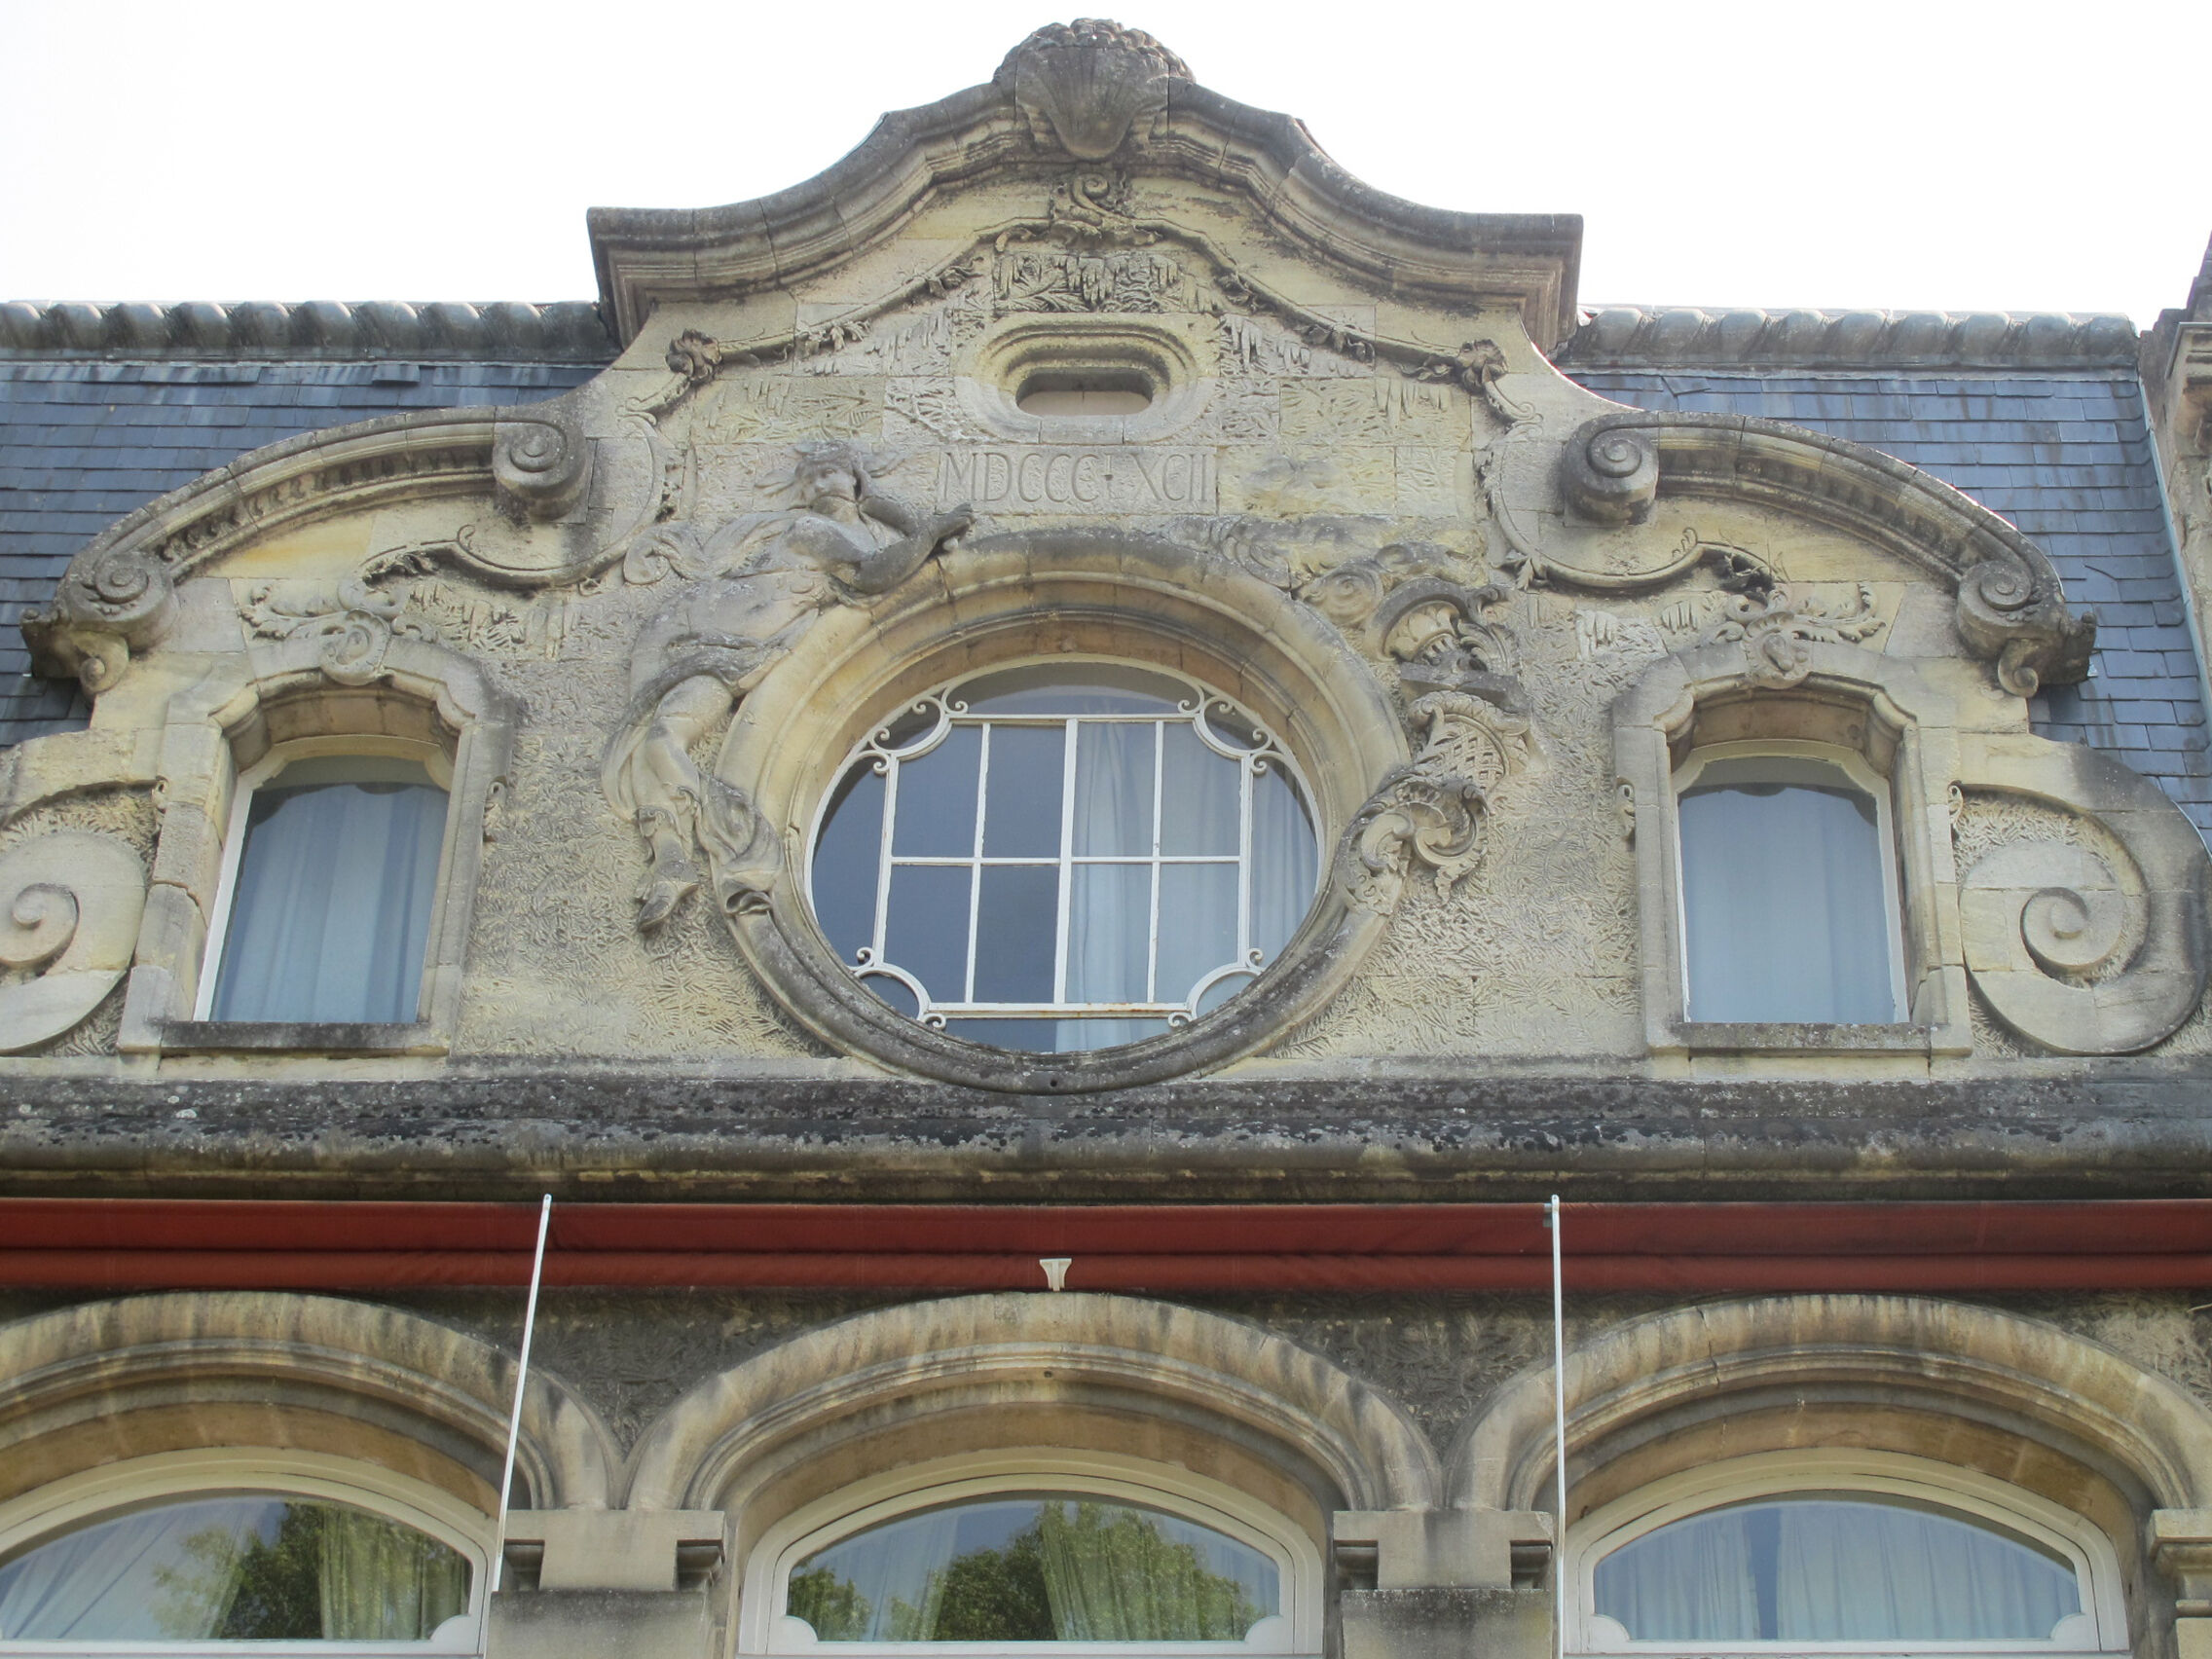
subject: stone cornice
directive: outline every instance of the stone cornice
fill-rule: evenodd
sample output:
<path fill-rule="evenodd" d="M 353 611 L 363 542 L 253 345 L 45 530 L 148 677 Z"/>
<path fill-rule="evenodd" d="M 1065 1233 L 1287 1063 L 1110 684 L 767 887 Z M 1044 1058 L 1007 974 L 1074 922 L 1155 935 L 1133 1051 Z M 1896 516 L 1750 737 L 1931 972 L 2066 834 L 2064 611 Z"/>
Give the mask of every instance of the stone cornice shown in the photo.
<path fill-rule="evenodd" d="M 1053 69 L 1024 67 L 1031 37 L 992 81 L 924 106 L 886 115 L 858 148 L 810 181 L 755 201 L 696 210 L 595 208 L 587 216 L 605 313 L 626 346 L 657 304 L 733 298 L 823 272 L 892 237 L 945 188 L 988 173 L 1064 166 L 1092 153 L 1079 123 L 1096 121 L 1103 92 L 1052 81 Z M 1325 155 L 1298 120 L 1249 107 L 1156 66 L 1150 86 L 1137 88 L 1117 157 L 1140 156 L 1144 168 L 1244 195 L 1270 226 L 1302 248 L 1386 290 L 1475 309 L 1503 306 L 1522 311 L 1532 337 L 1548 348 L 1572 328 L 1582 226 L 1578 215 L 1468 214 L 1420 206 L 1362 185 Z M 1072 149 L 1055 137 L 1055 119 L 1079 134 Z M 1108 42 L 1096 50 L 1120 63 L 1129 52 Z"/>
<path fill-rule="evenodd" d="M 616 353 L 596 306 L 588 302 L 524 303 L 317 302 L 300 303 L 0 303 L 0 359 L 165 359 L 264 361 L 463 361 L 605 363 Z"/>
<path fill-rule="evenodd" d="M 1756 368 L 2126 368 L 2135 365 L 2139 337 L 2132 321 L 2124 315 L 2058 313 L 1974 313 L 1606 307 L 1591 313 L 1554 359 L 1564 369 L 1613 367 Z"/>
<path fill-rule="evenodd" d="M 534 1198 L 545 1190 L 607 1200 L 662 1198 L 679 1179 L 688 1199 L 909 1202 L 1282 1201 L 1527 1200 L 1736 1199 L 2172 1198 L 2200 1196 L 2212 1137 L 2202 1108 L 2208 1078 L 2201 1064 L 2103 1066 L 2093 1074 L 2011 1065 L 1972 1079 L 1663 1080 L 1641 1076 L 1402 1075 L 1372 1067 L 1334 1080 L 1265 1073 L 1085 1095 L 1022 1095 L 860 1076 L 840 1065 L 802 1079 L 740 1070 L 653 1070 L 589 1063 L 469 1067 L 417 1080 L 136 1079 L 12 1068 L 0 1083 L 0 1195 Z"/>

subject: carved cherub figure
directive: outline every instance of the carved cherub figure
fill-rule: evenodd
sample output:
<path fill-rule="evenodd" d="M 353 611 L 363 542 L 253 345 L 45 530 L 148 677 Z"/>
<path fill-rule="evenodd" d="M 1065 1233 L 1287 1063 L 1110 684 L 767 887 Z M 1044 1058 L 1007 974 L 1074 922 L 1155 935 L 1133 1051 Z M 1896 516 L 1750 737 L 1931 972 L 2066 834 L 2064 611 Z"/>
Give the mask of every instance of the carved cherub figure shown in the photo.
<path fill-rule="evenodd" d="M 742 793 L 701 773 L 690 753 L 830 608 L 891 591 L 973 523 L 968 504 L 927 516 L 874 488 L 865 461 L 852 446 L 835 442 L 802 449 L 793 509 L 739 521 L 709 544 L 708 571 L 644 625 L 632 648 L 630 705 L 603 756 L 602 781 L 608 802 L 637 827 L 651 860 L 639 889 L 638 927 L 649 931 L 665 922 L 702 880 L 696 854 L 706 851 L 724 905 L 742 904 L 773 871 L 776 852 Z M 881 525 L 898 537 L 883 544 L 874 527 Z"/>

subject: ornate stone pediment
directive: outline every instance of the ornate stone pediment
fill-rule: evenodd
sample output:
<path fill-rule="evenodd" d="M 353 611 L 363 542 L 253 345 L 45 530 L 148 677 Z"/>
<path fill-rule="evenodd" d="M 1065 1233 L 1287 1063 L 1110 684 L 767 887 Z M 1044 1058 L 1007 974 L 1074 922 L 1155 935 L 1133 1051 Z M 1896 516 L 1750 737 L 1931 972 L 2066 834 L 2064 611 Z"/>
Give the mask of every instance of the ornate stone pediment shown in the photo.
<path fill-rule="evenodd" d="M 44 672 L 77 674 L 113 725 L 138 720 L 201 768 L 200 796 L 219 800 L 205 731 L 174 739 L 176 687 L 282 680 L 372 700 L 474 666 L 526 703 L 514 772 L 484 781 L 498 837 L 482 948 L 507 982 L 558 983 L 578 1029 L 709 1029 L 762 1048 L 806 1042 L 977 1086 L 1080 1088 L 1171 1077 L 1286 1040 L 1358 1053 L 1412 1038 L 1377 998 L 1331 1001 L 1382 959 L 1394 985 L 1457 975 L 1507 1014 L 1459 1009 L 1467 1044 L 1635 1047 L 1634 878 L 1617 836 L 1608 708 L 1662 657 L 1696 657 L 1751 694 L 1818 698 L 1834 650 L 1931 664 L 1962 696 L 1961 730 L 2016 730 L 2034 688 L 2081 675 L 2091 636 L 2035 544 L 1976 503 L 1882 455 L 1779 424 L 1625 411 L 1563 379 L 1543 355 L 1572 297 L 1572 222 L 1436 214 L 1365 192 L 1328 165 L 1297 126 L 1205 92 L 1157 42 L 1083 23 L 1025 41 L 992 84 L 898 117 L 823 179 L 744 208 L 594 218 L 607 303 L 627 343 L 617 362 L 567 395 L 524 407 L 402 415 L 270 447 L 132 515 L 84 550 L 51 607 L 24 623 Z M 821 942 L 804 879 L 830 761 L 903 698 L 992 663 L 1067 654 L 1171 666 L 1250 705 L 1313 779 L 1319 898 L 1300 940 L 1223 1014 L 1108 1058 L 1062 1056 L 1015 1070 L 874 1003 Z M 556 873 L 525 896 L 500 887 L 508 857 Z M 748 969 L 773 1001 L 728 1011 Z M 2190 986 L 2168 975 L 2155 1029 Z M 132 778 L 186 774 L 135 756 Z M 1999 862 L 1984 887 L 2027 879 Z M 1663 756 L 1640 787 L 1663 795 Z"/>

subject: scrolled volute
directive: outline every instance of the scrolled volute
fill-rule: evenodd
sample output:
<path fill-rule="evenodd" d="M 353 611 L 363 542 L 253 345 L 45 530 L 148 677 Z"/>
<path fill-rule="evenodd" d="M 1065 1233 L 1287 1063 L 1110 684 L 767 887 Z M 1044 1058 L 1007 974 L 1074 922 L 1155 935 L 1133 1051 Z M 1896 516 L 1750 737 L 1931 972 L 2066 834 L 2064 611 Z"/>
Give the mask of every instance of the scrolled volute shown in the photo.
<path fill-rule="evenodd" d="M 492 466 L 500 501 L 514 514 L 540 522 L 558 519 L 574 507 L 588 487 L 591 473 L 591 441 L 567 424 L 538 420 L 500 421 L 496 430 Z"/>
<path fill-rule="evenodd" d="M 2020 840 L 1991 849 L 1963 873 L 1959 901 L 1966 968 L 1992 1012 L 2017 1035 L 2044 1049 L 2076 1055 L 2137 1052 L 2161 1044 L 2196 1013 L 2207 987 L 2207 888 L 2212 885 L 2212 864 L 2194 825 L 2151 782 L 2093 751 L 2018 735 L 1970 744 L 1963 752 L 1958 783 L 1967 791 L 2014 795 L 2075 813 L 2102 833 L 2084 844 L 2056 839 Z"/>
<path fill-rule="evenodd" d="M 2152 895 L 2144 943 L 2122 973 L 2107 977 L 2095 977 L 2110 965 L 2126 932 L 2129 898 L 2108 861 L 2085 848 L 2058 842 L 2030 842 L 1999 848 L 1979 860 L 1966 875 L 1960 891 L 1968 965 L 1977 988 L 2007 1026 L 2042 1048 L 2081 1054 L 2134 1052 L 2167 1039 L 2194 1012 L 2205 985 L 2201 949 L 2188 949 L 2187 925 L 2168 896 Z"/>
<path fill-rule="evenodd" d="M 1480 861 L 1482 825 L 1493 788 L 1528 765 L 1533 750 L 1528 718 L 1501 703 L 1500 693 L 1487 685 L 1427 691 L 1413 702 L 1408 720 L 1424 739 L 1413 762 L 1394 770 L 1354 816 L 1339 853 L 1339 886 L 1348 905 L 1386 915 L 1401 902 L 1406 878 L 1416 866 L 1427 868 L 1448 896 Z"/>
<path fill-rule="evenodd" d="M 2069 609 L 2054 576 L 2009 550 L 1973 565 L 1959 581 L 1955 618 L 1962 638 L 1980 656 L 1995 659 L 1998 682 L 2015 695 L 2034 696 L 2044 683 L 2076 683 L 2086 677 L 2095 639 L 2095 614 Z"/>
<path fill-rule="evenodd" d="M 21 842 L 0 857 L 0 967 L 30 976 L 0 988 L 0 1052 L 19 1052 L 64 1034 L 89 1015 L 128 971 L 136 943 L 146 892 L 146 871 L 134 851 L 114 836 L 84 830 L 58 830 Z"/>
<path fill-rule="evenodd" d="M 1657 496 L 1660 473 L 1657 448 L 1649 433 L 1640 428 L 1646 419 L 1641 415 L 1626 418 L 1602 417 L 1585 424 L 1571 435 L 1561 460 L 1561 483 L 1568 507 L 1583 518 L 1599 524 L 1620 526 L 1646 520 Z"/>
<path fill-rule="evenodd" d="M 73 565 L 58 585 L 53 606 L 25 611 L 20 624 L 40 673 L 74 673 L 88 691 L 96 694 L 116 682 L 134 650 L 149 647 L 165 634 L 175 618 L 177 603 L 173 574 L 162 558 L 126 542 Z"/>

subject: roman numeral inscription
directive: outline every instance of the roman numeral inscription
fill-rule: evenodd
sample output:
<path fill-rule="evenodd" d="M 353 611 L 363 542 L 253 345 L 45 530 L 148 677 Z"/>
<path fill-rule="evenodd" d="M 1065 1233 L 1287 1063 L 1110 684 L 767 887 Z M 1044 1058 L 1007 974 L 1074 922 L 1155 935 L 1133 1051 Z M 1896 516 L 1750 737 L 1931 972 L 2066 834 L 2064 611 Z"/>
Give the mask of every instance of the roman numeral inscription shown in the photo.
<path fill-rule="evenodd" d="M 1212 511 L 1215 505 L 1215 457 L 1206 450 L 1118 446 L 1068 448 L 1007 446 L 943 452 L 941 456 L 937 498 L 941 502 L 969 501 L 983 514 L 1110 514 Z"/>

